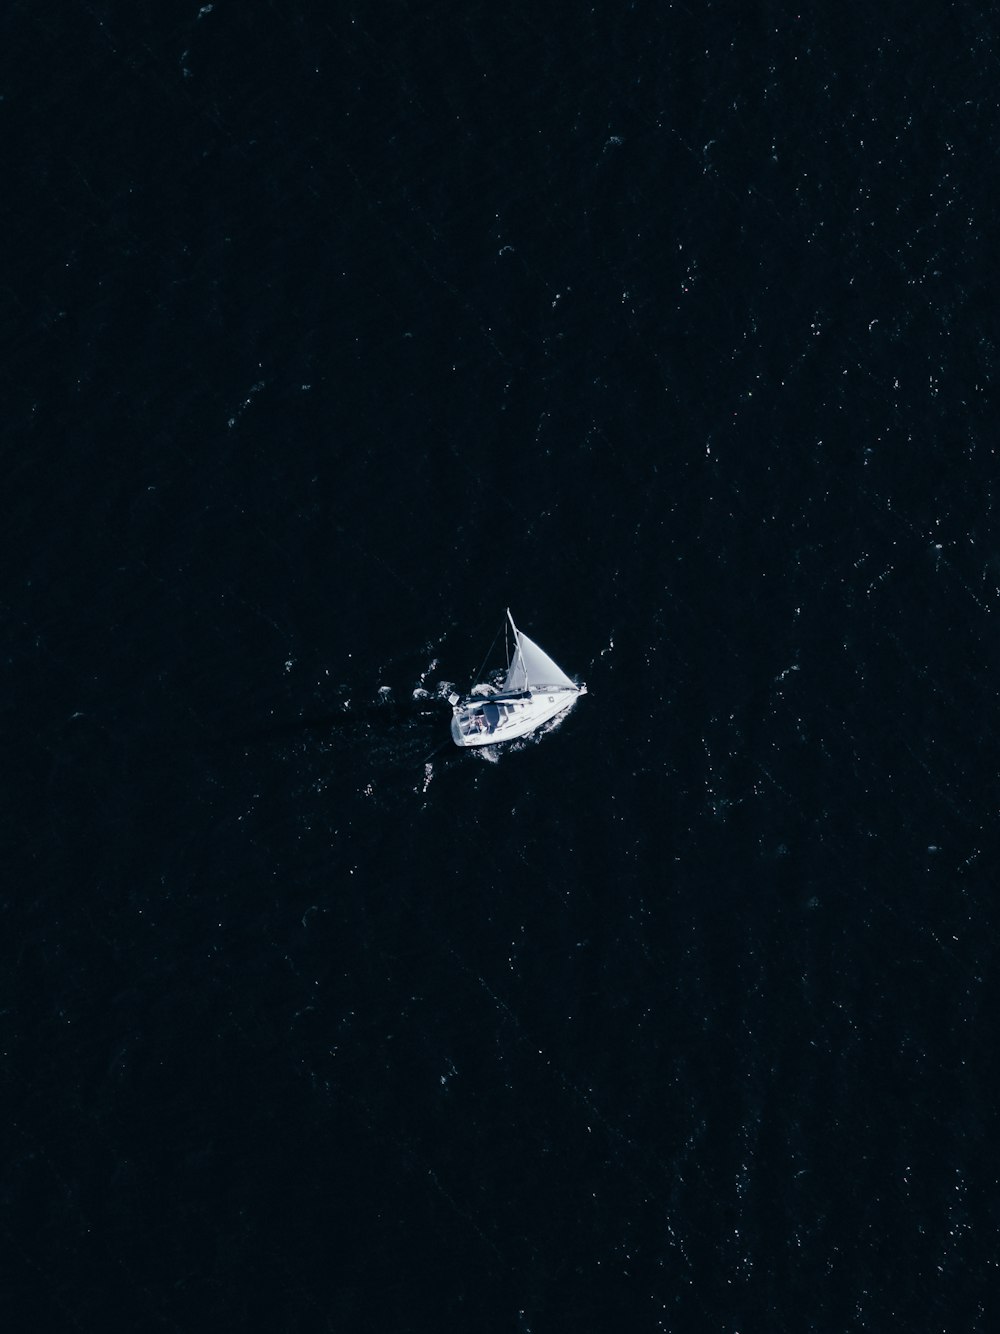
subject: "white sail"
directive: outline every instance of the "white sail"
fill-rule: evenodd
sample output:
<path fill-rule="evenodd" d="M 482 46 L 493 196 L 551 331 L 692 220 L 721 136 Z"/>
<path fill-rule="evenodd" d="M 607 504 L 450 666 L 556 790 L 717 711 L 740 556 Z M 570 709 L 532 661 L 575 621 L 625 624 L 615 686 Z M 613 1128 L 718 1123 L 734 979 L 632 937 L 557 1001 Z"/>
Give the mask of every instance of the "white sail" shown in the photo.
<path fill-rule="evenodd" d="M 532 640 L 514 626 L 515 648 L 503 688 L 504 692 L 518 692 L 528 690 L 540 690 L 548 688 L 576 688 L 576 683 Z"/>

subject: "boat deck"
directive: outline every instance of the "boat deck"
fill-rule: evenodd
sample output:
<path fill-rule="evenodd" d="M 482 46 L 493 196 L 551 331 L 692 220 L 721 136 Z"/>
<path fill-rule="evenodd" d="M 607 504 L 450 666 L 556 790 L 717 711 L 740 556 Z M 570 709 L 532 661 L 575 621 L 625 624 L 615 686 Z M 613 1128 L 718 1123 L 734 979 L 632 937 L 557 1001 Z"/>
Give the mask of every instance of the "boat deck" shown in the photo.
<path fill-rule="evenodd" d="M 555 689 L 534 694 L 527 692 L 502 696 L 467 697 L 454 706 L 452 724 L 452 737 L 459 746 L 477 746 L 495 744 L 525 735 L 572 705 L 581 691 L 574 689 Z"/>

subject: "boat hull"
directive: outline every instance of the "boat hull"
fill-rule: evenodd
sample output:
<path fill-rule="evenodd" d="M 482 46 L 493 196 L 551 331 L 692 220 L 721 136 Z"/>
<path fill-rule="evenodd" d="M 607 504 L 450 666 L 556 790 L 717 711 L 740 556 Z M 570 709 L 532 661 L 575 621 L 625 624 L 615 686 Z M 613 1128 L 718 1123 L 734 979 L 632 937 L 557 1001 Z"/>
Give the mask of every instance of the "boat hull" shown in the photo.
<path fill-rule="evenodd" d="M 545 689 L 513 696 L 467 696 L 454 705 L 451 726 L 452 737 L 456 745 L 464 748 L 499 744 L 529 735 L 542 725 L 570 709 L 587 689 L 582 687 Z"/>

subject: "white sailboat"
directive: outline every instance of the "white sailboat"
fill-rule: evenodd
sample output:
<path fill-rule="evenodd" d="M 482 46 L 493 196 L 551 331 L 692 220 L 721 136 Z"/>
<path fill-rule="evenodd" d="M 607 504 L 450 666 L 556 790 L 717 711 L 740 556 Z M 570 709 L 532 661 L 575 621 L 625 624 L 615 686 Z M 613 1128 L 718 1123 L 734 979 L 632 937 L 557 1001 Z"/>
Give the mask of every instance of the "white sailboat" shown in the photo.
<path fill-rule="evenodd" d="M 567 711 L 586 690 L 586 686 L 575 682 L 532 640 L 517 628 L 508 608 L 507 614 L 514 636 L 514 646 L 505 680 L 499 691 L 478 687 L 465 697 L 454 694 L 449 697 L 453 710 L 451 729 L 453 739 L 459 747 L 492 745 L 528 735 L 544 723 Z"/>

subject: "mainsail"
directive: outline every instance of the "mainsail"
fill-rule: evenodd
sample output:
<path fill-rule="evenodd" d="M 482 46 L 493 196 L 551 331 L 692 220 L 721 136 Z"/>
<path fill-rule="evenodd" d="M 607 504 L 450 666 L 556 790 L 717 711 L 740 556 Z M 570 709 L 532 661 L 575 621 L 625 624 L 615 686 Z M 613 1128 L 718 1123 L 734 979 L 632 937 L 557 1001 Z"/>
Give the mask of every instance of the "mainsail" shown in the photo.
<path fill-rule="evenodd" d="M 577 688 L 575 683 L 534 641 L 517 629 L 508 610 L 515 637 L 515 648 L 503 688 L 504 692 L 517 692 L 550 688 Z"/>

